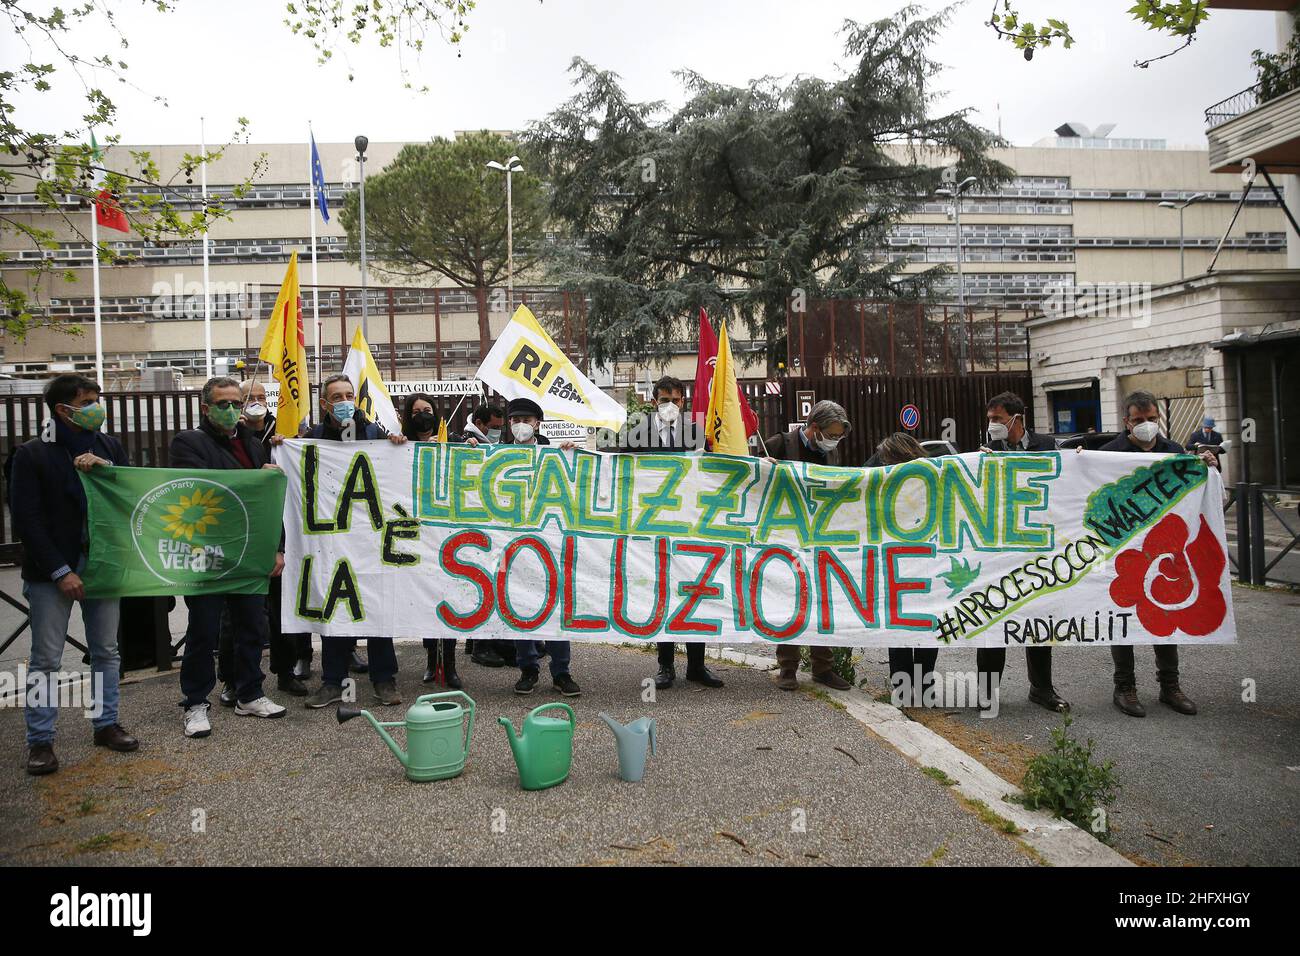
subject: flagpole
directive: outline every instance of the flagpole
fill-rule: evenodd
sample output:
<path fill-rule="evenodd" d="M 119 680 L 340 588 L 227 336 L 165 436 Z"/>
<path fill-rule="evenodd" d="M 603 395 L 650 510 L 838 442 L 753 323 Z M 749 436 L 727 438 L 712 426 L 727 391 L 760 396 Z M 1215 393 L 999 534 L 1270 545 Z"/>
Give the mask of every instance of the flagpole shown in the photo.
<path fill-rule="evenodd" d="M 98 202 L 97 197 L 91 203 L 92 273 L 96 356 L 95 363 L 96 380 L 102 390 L 108 386 L 104 379 L 101 300 L 97 219 L 98 215 Z"/>
<path fill-rule="evenodd" d="M 308 181 L 311 187 L 311 198 L 308 209 L 310 228 L 313 297 L 313 316 L 315 351 L 315 379 L 318 385 L 322 381 L 321 328 L 319 309 L 317 242 L 315 223 L 319 200 L 314 170 L 312 149 L 314 145 L 314 134 L 309 120 Z"/>
<path fill-rule="evenodd" d="M 209 235 L 207 221 L 208 211 L 206 165 L 206 143 L 204 119 L 201 116 L 201 189 L 203 204 L 204 223 L 203 238 L 203 257 L 204 322 L 205 352 L 208 379 L 214 377 L 211 318 L 211 303 L 209 277 Z"/>

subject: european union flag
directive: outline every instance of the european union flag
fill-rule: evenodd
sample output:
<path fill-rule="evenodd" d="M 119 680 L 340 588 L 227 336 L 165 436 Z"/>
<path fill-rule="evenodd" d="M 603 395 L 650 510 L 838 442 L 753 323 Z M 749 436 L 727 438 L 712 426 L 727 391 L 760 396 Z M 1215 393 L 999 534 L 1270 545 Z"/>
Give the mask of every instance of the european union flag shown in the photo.
<path fill-rule="evenodd" d="M 317 205 L 324 221 L 328 223 L 330 218 L 325 190 L 325 182 L 321 165 L 320 159 L 314 139 L 314 134 L 311 134 L 311 151 L 312 183 Z"/>

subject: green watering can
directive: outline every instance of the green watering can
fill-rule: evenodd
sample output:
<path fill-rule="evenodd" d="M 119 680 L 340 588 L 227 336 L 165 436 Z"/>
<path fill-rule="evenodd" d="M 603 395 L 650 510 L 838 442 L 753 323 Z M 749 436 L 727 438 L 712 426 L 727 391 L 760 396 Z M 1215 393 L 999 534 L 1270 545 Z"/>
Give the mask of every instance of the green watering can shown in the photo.
<path fill-rule="evenodd" d="M 464 770 L 475 713 L 475 702 L 461 690 L 419 696 L 408 710 L 404 722 L 380 722 L 368 711 L 352 706 L 339 704 L 337 718 L 340 724 L 359 716 L 365 716 L 405 768 L 408 779 L 419 783 L 457 777 Z M 405 727 L 407 750 L 403 751 L 385 729 L 387 727 Z M 462 698 L 468 703 L 468 720 L 464 721 L 465 709 L 445 698 Z"/>
<path fill-rule="evenodd" d="M 542 704 L 529 713 L 524 721 L 522 732 L 517 735 L 511 721 L 505 717 L 499 717 L 499 723 L 507 728 L 508 739 L 519 771 L 521 785 L 524 790 L 542 790 L 561 783 L 569 776 L 572 760 L 572 747 L 575 717 L 573 709 L 566 703 Z M 558 708 L 567 711 L 568 719 L 557 719 L 538 716 L 542 711 Z"/>

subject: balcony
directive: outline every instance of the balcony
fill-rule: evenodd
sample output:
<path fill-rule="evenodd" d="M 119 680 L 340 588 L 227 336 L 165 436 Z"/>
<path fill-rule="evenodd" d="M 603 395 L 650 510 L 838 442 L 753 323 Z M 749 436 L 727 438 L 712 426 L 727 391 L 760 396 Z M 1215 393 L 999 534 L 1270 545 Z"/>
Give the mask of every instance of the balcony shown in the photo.
<path fill-rule="evenodd" d="M 1225 99 L 1205 109 L 1210 171 L 1216 173 L 1240 172 L 1247 160 L 1254 160 L 1256 166 L 1278 168 L 1300 166 L 1300 69 L 1293 69 Z"/>

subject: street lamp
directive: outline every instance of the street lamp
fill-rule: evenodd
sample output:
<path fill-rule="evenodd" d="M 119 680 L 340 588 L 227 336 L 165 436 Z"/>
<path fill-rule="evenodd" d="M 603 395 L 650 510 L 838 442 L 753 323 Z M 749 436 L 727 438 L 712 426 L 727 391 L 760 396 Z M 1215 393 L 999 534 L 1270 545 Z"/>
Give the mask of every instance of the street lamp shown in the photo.
<path fill-rule="evenodd" d="M 1162 201 L 1157 204 L 1164 208 L 1176 209 L 1179 213 L 1179 225 L 1180 279 L 1185 279 L 1184 219 L 1183 214 L 1185 208 L 1195 202 L 1208 197 L 1206 193 L 1196 193 L 1180 203 L 1172 201 Z"/>
<path fill-rule="evenodd" d="M 970 176 L 950 188 L 939 188 L 934 195 L 952 199 L 953 211 L 951 215 L 955 222 L 958 287 L 958 301 L 961 317 L 962 332 L 959 338 L 959 363 L 965 368 L 967 347 L 965 326 L 966 312 L 964 290 L 964 278 L 962 265 L 963 251 L 960 212 L 962 193 L 978 181 L 975 176 Z"/>
<path fill-rule="evenodd" d="M 357 135 L 354 142 L 360 167 L 359 180 L 360 256 L 361 279 L 362 330 L 367 343 L 370 341 L 368 331 L 367 270 L 365 195 L 365 153 L 368 146 L 368 138 L 363 135 Z"/>
<path fill-rule="evenodd" d="M 523 168 L 518 155 L 510 157 L 504 165 L 495 161 L 491 161 L 486 164 L 487 168 L 505 172 L 507 185 L 507 208 L 508 224 L 507 228 L 508 256 L 507 283 L 508 287 L 507 304 L 507 313 L 511 314 L 513 310 L 513 227 L 512 204 L 512 173 L 517 172 L 522 172 Z"/>

